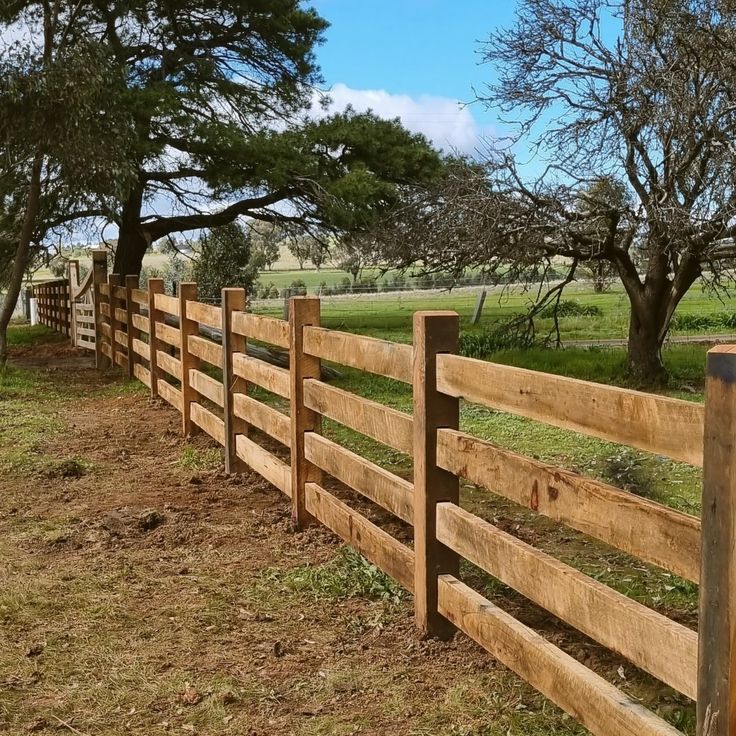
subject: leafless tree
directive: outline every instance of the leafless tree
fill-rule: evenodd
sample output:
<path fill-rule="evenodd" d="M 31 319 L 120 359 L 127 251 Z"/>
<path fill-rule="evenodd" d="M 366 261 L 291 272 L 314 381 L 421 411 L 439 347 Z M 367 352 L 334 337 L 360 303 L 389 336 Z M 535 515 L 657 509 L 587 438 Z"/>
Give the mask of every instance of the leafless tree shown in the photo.
<path fill-rule="evenodd" d="M 413 229 L 421 246 L 414 254 L 439 267 L 497 266 L 503 262 L 521 270 L 562 259 L 572 271 L 579 265 L 609 264 L 623 284 L 631 304 L 628 359 L 629 371 L 643 383 L 665 378 L 661 349 L 679 301 L 699 278 L 717 288 L 729 274 L 736 232 L 736 4 L 719 0 L 519 0 L 515 25 L 495 31 L 481 48 L 483 59 L 497 68 L 498 80 L 479 93 L 480 100 L 499 112 L 515 134 L 506 142 L 497 142 L 483 166 L 456 165 L 429 198 L 418 198 L 405 214 L 404 230 Z M 622 183 L 626 195 L 612 199 L 594 185 L 603 178 Z M 531 181 L 510 151 L 533 157 L 540 175 Z"/>

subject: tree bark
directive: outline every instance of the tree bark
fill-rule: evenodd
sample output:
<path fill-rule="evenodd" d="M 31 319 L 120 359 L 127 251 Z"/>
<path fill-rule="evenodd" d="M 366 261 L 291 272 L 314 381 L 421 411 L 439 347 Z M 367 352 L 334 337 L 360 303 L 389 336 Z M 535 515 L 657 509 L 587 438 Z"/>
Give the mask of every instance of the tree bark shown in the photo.
<path fill-rule="evenodd" d="M 643 304 L 644 314 L 639 314 L 633 303 L 629 326 L 627 361 L 627 368 L 630 375 L 637 383 L 643 386 L 658 386 L 665 385 L 668 377 L 662 358 L 661 350 L 663 341 L 660 335 L 664 334 L 662 320 L 657 318 L 660 311 L 657 305 L 648 304 L 649 300 L 645 300 Z"/>
<path fill-rule="evenodd" d="M 122 208 L 118 239 L 112 272 L 123 276 L 132 275 L 140 275 L 145 254 L 149 247 L 151 242 L 149 238 L 141 225 L 141 214 L 144 189 L 142 185 L 134 188 L 129 195 Z"/>
<path fill-rule="evenodd" d="M 20 294 L 24 275 L 27 270 L 31 244 L 40 207 L 41 189 L 41 181 L 44 159 L 43 154 L 39 152 L 34 156 L 26 201 L 26 209 L 21 229 L 8 285 L 8 289 L 0 309 L 0 368 L 6 364 L 8 356 L 7 330 Z"/>

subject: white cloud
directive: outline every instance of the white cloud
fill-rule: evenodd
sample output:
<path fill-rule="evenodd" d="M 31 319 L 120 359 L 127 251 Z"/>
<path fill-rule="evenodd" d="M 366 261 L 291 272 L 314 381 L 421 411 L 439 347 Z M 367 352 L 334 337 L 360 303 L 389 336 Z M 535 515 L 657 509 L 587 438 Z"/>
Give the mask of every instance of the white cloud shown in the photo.
<path fill-rule="evenodd" d="M 483 140 L 493 136 L 493 128 L 479 126 L 470 108 L 450 98 L 425 95 L 414 97 L 403 94 L 392 94 L 384 90 L 365 90 L 353 89 L 342 83 L 337 83 L 328 93 L 331 100 L 326 111 L 332 113 L 344 110 L 348 104 L 360 112 L 371 110 L 381 118 L 390 119 L 399 118 L 407 129 L 413 132 L 423 133 L 438 147 L 446 151 L 457 150 L 471 155 L 484 148 Z M 319 95 L 313 107 L 313 115 L 325 114 L 319 108 Z"/>

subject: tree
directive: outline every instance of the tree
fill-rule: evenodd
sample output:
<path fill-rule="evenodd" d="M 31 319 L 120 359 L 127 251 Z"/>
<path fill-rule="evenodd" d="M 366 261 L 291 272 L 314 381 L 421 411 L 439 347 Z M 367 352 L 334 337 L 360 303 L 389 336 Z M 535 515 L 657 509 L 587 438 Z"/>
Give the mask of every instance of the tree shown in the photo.
<path fill-rule="evenodd" d="M 202 236 L 199 255 L 194 267 L 193 279 L 198 283 L 198 297 L 207 299 L 220 300 L 222 287 L 243 287 L 249 293 L 258 275 L 260 263 L 252 261 L 251 254 L 252 240 L 250 231 L 243 228 L 236 222 L 211 230 Z"/>
<path fill-rule="evenodd" d="M 73 6 L 74 22 L 67 39 L 73 46 L 81 36 L 93 36 L 126 72 L 127 87 L 122 98 L 135 123 L 135 181 L 120 198 L 101 197 L 93 214 L 84 209 L 76 215 L 94 214 L 119 228 L 114 271 L 124 274 L 140 272 L 143 256 L 152 243 L 173 233 L 197 231 L 226 224 L 241 216 L 272 222 L 298 223 L 309 227 L 326 224 L 337 229 L 357 227 L 396 200 L 390 186 L 434 175 L 440 162 L 423 137 L 410 135 L 395 121 L 382 121 L 372 115 L 349 111 L 317 121 L 304 119 L 312 103 L 314 85 L 320 81 L 313 50 L 321 41 L 326 22 L 298 0 L 183 0 L 174 4 L 160 0 L 113 1 L 80 0 Z M 27 16 L 35 11 L 37 0 L 19 0 L 17 4 Z M 157 214 L 167 209 L 166 201 L 173 214 Z"/>
<path fill-rule="evenodd" d="M 309 259 L 313 264 L 318 272 L 320 271 L 322 266 L 328 259 L 330 254 L 328 246 L 325 239 L 312 236 L 308 236 L 309 240 Z"/>
<path fill-rule="evenodd" d="M 264 268 L 270 271 L 274 263 L 278 262 L 280 255 L 280 244 L 283 240 L 285 235 L 282 227 L 277 224 L 263 221 L 252 221 L 248 223 L 251 234 L 253 258 L 259 260 L 261 264 L 260 268 Z"/>
<path fill-rule="evenodd" d="M 304 270 L 304 265 L 309 258 L 310 252 L 310 240 L 308 236 L 293 234 L 288 239 L 288 249 L 297 261 L 299 266 L 299 270 Z"/>
<path fill-rule="evenodd" d="M 117 196 L 127 188 L 132 172 L 129 162 L 131 117 L 117 104 L 124 89 L 124 76 L 109 55 L 86 35 L 79 33 L 71 44 L 71 31 L 75 23 L 75 13 L 61 5 L 37 2 L 20 9 L 19 4 L 7 4 L 0 8 L 0 25 L 18 25 L 24 19 L 26 32 L 36 38 L 31 44 L 9 43 L 0 60 L 0 142 L 3 154 L 0 172 L 0 286 L 6 290 L 0 310 L 0 365 L 7 360 L 7 328 L 20 292 L 23 278 L 34 257 L 43 251 L 43 240 L 48 232 L 68 221 L 68 211 L 87 212 L 90 206 L 87 191 L 94 190 L 101 196 Z"/>
<path fill-rule="evenodd" d="M 365 265 L 377 248 L 375 241 L 367 235 L 344 236 L 333 250 L 333 261 L 337 268 L 350 274 L 354 285 L 357 281 Z"/>
<path fill-rule="evenodd" d="M 496 66 L 498 77 L 481 98 L 517 128 L 512 141 L 498 141 L 483 167 L 453 167 L 429 201 L 435 211 L 423 216 L 421 202 L 412 206 L 423 226 L 417 233 L 431 242 L 413 241 L 430 262 L 491 268 L 503 262 L 522 268 L 533 264 L 541 270 L 554 259 L 568 262 L 566 283 L 573 279 L 578 265 L 610 264 L 625 288 L 631 307 L 628 347 L 628 369 L 643 384 L 665 379 L 661 349 L 679 301 L 699 278 L 718 287 L 735 253 L 736 193 L 735 183 L 736 95 L 736 10 L 719 0 L 519 0 L 515 25 L 494 32 L 482 49 L 485 61 Z M 544 173 L 535 177 L 517 165 L 508 148 L 511 143 L 535 153 Z M 627 196 L 615 202 L 591 189 L 603 176 L 622 183 Z"/>

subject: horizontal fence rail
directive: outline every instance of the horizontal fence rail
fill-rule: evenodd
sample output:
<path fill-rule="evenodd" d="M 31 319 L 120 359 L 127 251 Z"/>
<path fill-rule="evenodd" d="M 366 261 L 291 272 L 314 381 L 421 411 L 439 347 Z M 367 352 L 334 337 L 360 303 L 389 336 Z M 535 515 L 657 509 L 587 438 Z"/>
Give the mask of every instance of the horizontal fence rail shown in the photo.
<path fill-rule="evenodd" d="M 591 731 L 602 736 L 666 736 L 680 731 L 466 584 L 460 573 L 460 560 L 466 560 L 555 617 L 698 704 L 698 736 L 726 736 L 736 720 L 733 637 L 736 582 L 733 537 L 736 528 L 732 464 L 736 446 L 736 349 L 721 348 L 709 362 L 707 406 L 458 356 L 458 316 L 449 312 L 416 313 L 412 346 L 321 327 L 319 299 L 298 296 L 291 300 L 288 321 L 248 313 L 243 289 L 224 289 L 220 306 L 197 301 L 196 284 L 180 284 L 177 297 L 167 296 L 160 279 L 151 279 L 144 291 L 135 277 L 106 276 L 99 256 L 96 271 L 83 283 L 37 285 L 44 323 L 55 329 L 72 331 L 69 314 L 77 314 L 74 332 L 95 348 L 99 366 L 117 365 L 181 413 L 183 433 L 204 432 L 224 447 L 227 473 L 253 469 L 290 499 L 294 526 L 322 523 L 415 595 L 416 624 L 429 635 L 445 637 L 460 629 Z M 709 504 L 702 520 L 609 485 L 525 456 L 458 429 L 461 400 L 704 467 L 704 502 Z M 699 633 L 638 602 L 463 508 L 460 493 L 462 479 L 634 557 L 701 585 Z M 323 360 L 381 376 L 412 386 L 414 407 L 411 415 L 328 383 L 335 371 Z M 413 459 L 413 477 L 403 478 L 321 433 L 325 418 Z M 399 520 L 413 542 L 401 541 L 330 490 L 336 484 L 350 489 Z M 75 311 L 73 299 L 85 289 L 94 297 Z"/>

